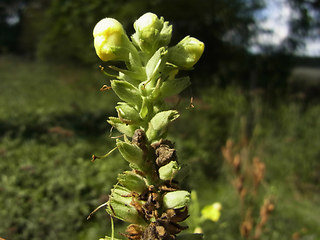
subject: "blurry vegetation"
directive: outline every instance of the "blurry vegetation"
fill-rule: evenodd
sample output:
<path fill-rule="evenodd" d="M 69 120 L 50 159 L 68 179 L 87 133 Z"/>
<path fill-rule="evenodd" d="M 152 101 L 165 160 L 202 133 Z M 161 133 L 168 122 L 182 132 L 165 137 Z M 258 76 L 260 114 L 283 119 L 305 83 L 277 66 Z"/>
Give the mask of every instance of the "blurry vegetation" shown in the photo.
<path fill-rule="evenodd" d="M 262 1 L 248 0 L 182 1 L 156 0 L 152 1 L 98 0 L 87 1 L 79 0 L 1 0 L 0 6 L 0 111 L 0 237 L 10 240 L 45 239 L 95 239 L 109 231 L 109 220 L 104 210 L 95 213 L 90 221 L 85 220 L 88 214 L 98 205 L 105 202 L 117 173 L 123 170 L 125 163 L 115 154 L 97 164 L 90 162 L 91 154 L 102 155 L 115 146 L 106 143 L 110 128 L 106 122 L 107 116 L 116 114 L 113 109 L 116 100 L 113 93 L 98 91 L 101 86 L 108 83 L 98 69 L 92 41 L 92 30 L 96 22 L 106 16 L 115 17 L 124 24 L 128 33 L 132 32 L 131 22 L 146 11 L 152 11 L 170 21 L 175 28 L 174 45 L 187 33 L 205 42 L 206 50 L 191 77 L 193 84 L 180 98 L 167 100 L 182 110 L 181 118 L 174 125 L 172 135 L 182 163 L 192 166 L 186 182 L 186 187 L 197 190 L 200 208 L 219 201 L 223 206 L 218 223 L 204 222 L 202 228 L 207 239 L 221 239 L 228 240 L 241 239 L 239 225 L 242 220 L 238 194 L 230 182 L 230 172 L 223 164 L 221 149 L 229 138 L 237 141 L 243 133 L 241 119 L 247 119 L 245 127 L 246 135 L 254 145 L 254 153 L 266 166 L 262 194 L 258 194 L 257 205 L 263 205 L 263 196 L 274 196 L 275 208 L 264 228 L 261 240 L 315 240 L 320 238 L 320 194 L 320 150 L 319 59 L 291 57 L 293 52 L 308 37 L 314 37 L 315 30 L 319 25 L 319 1 L 288 0 L 297 14 L 292 14 L 291 36 L 278 48 L 266 48 L 259 56 L 247 52 L 251 39 L 259 30 L 253 17 L 263 6 Z M 8 24 L 8 19 L 13 22 L 18 18 L 17 24 Z M 15 57 L 7 54 L 21 54 Z M 192 104 L 189 99 L 194 96 Z"/>

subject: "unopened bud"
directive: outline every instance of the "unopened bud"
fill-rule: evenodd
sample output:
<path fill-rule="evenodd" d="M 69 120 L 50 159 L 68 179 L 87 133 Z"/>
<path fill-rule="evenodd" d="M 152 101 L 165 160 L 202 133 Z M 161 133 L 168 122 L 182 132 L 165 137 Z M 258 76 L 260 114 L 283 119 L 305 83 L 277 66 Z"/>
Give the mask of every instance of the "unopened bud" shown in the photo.
<path fill-rule="evenodd" d="M 136 145 L 121 141 L 122 140 L 117 140 L 117 146 L 121 154 L 128 162 L 133 164 L 139 167 L 143 165 L 143 151 L 137 146 Z"/>
<path fill-rule="evenodd" d="M 163 111 L 158 113 L 150 120 L 148 129 L 146 133 L 147 137 L 150 141 L 157 140 L 157 138 L 161 138 L 162 136 L 166 134 L 167 128 L 169 123 L 173 121 L 179 117 L 179 113 L 175 110 L 169 110 L 167 111 Z"/>
<path fill-rule="evenodd" d="M 110 124 L 119 131 L 119 132 L 124 134 L 129 137 L 132 137 L 137 127 L 134 125 L 128 125 L 128 124 L 123 122 L 121 119 L 114 117 L 109 117 L 109 120 L 106 121 Z"/>
<path fill-rule="evenodd" d="M 202 55 L 202 54 L 204 50 L 204 43 L 195 38 L 188 36 L 187 36 L 176 45 L 171 48 L 169 48 L 169 57 L 168 61 L 182 68 L 188 69 L 193 67 L 198 61 Z"/>
<path fill-rule="evenodd" d="M 115 60 L 119 60 L 128 61 L 129 53 L 133 48 L 132 44 L 129 40 L 121 23 L 116 20 L 112 18 L 104 18 L 98 22 L 94 28 L 93 32 L 94 40 L 94 46 L 97 54 L 101 60 L 106 61 Z"/>
<path fill-rule="evenodd" d="M 172 161 L 167 164 L 159 168 L 159 178 L 162 180 L 170 180 L 174 178 L 176 176 L 180 169 L 180 167 L 176 161 Z"/>
<path fill-rule="evenodd" d="M 128 124 L 137 123 L 141 121 L 141 119 L 139 115 L 139 113 L 134 107 L 129 104 L 122 102 L 121 101 L 117 107 L 116 105 L 116 109 L 118 113 L 119 117 L 122 121 L 127 121 Z"/>
<path fill-rule="evenodd" d="M 153 52 L 160 47 L 166 45 L 170 42 L 172 29 L 171 25 L 168 25 L 168 22 L 164 22 L 164 20 L 161 16 L 160 20 L 157 15 L 153 13 L 148 12 L 135 21 L 134 26 L 136 33 L 132 37 L 133 41 L 144 51 L 149 52 Z"/>
<path fill-rule="evenodd" d="M 132 203 L 133 202 L 133 198 L 131 195 L 131 191 L 127 189 L 124 187 L 117 185 L 119 186 L 115 186 L 112 190 L 108 204 L 107 211 L 110 215 L 115 217 L 123 221 L 131 223 L 140 224 L 144 224 L 145 222 L 144 220 L 139 213 L 136 208 Z M 136 205 L 140 204 L 142 205 L 146 202 L 135 200 L 136 201 Z"/>
<path fill-rule="evenodd" d="M 131 171 L 126 171 L 122 174 L 119 174 L 118 179 L 119 183 L 123 186 L 132 191 L 140 194 L 147 189 L 147 186 L 146 179 L 140 175 Z"/>
<path fill-rule="evenodd" d="M 178 190 L 178 191 L 169 192 L 164 195 L 163 199 L 163 203 L 166 208 L 170 208 L 177 209 L 185 207 L 189 203 L 190 199 L 190 193 L 187 191 L 182 190 Z"/>

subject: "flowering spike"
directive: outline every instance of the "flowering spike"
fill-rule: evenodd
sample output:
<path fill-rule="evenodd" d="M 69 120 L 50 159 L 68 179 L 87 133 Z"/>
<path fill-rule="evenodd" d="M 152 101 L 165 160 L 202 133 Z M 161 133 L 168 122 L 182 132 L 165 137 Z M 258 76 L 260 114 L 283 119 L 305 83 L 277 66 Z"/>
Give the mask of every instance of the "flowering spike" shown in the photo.
<path fill-rule="evenodd" d="M 185 168 L 181 168 L 177 160 L 176 151 L 172 142 L 165 139 L 170 123 L 179 117 L 178 111 L 170 109 L 164 101 L 166 97 L 178 94 L 190 85 L 189 77 L 177 77 L 179 71 L 192 68 L 202 54 L 205 45 L 195 38 L 187 37 L 173 47 L 168 47 L 172 33 L 172 26 L 161 17 L 149 12 L 145 14 L 135 21 L 134 26 L 135 32 L 131 37 L 131 42 L 121 24 L 116 19 L 106 18 L 97 23 L 93 31 L 95 51 L 102 61 L 122 61 L 126 67 L 119 68 L 113 65 L 108 67 L 116 73 L 110 87 L 106 86 L 102 89 L 111 88 L 122 101 L 115 107 L 119 117 L 109 117 L 108 122 L 122 134 L 123 140 L 116 139 L 117 148 L 124 159 L 128 161 L 131 170 L 118 175 L 118 182 L 113 188 L 107 204 L 107 211 L 110 215 L 130 224 L 122 235 L 127 238 L 140 240 L 155 239 L 163 240 L 172 239 L 180 239 L 176 235 L 187 227 L 179 224 L 189 216 L 187 206 L 190 199 L 190 192 L 183 190 L 177 190 Z M 184 235 L 184 239 L 201 239 L 202 235 Z M 104 240 L 115 239 L 112 237 L 104 237 Z"/>

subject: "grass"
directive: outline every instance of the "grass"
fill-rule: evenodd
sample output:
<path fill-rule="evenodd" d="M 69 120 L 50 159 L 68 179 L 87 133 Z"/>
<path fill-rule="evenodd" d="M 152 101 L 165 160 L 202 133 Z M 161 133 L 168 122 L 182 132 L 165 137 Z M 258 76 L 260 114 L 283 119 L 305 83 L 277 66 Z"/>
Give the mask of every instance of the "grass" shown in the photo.
<path fill-rule="evenodd" d="M 97 239 L 110 232 L 110 222 L 103 209 L 96 213 L 90 221 L 85 220 L 88 214 L 97 206 L 106 201 L 110 188 L 116 181 L 117 174 L 125 168 L 126 164 L 116 152 L 107 159 L 97 159 L 95 163 L 90 162 L 91 154 L 102 155 L 114 147 L 114 141 L 108 137 L 110 129 L 106 122 L 108 116 L 115 115 L 114 106 L 117 100 L 112 92 L 101 92 L 97 90 L 104 84 L 108 83 L 98 69 L 83 69 L 78 67 L 49 65 L 6 56 L 0 58 L 0 204 L 0 219 L 6 219 L 0 223 L 0 236 L 8 240 L 73 239 Z M 301 102 L 289 102 L 284 100 L 271 108 L 256 98 L 251 102 L 235 86 L 224 89 L 213 87 L 203 92 L 202 96 L 194 101 L 195 109 L 187 108 L 189 102 L 183 98 L 179 108 L 182 112 L 181 117 L 172 127 L 170 138 L 175 140 L 180 162 L 189 166 L 189 174 L 184 184 L 188 189 L 196 189 L 201 206 L 218 201 L 222 203 L 223 207 L 221 219 L 217 223 L 207 222 L 202 226 L 207 239 L 240 239 L 239 228 L 241 217 L 238 197 L 230 182 L 230 173 L 224 166 L 220 150 L 229 136 L 237 140 L 244 118 L 249 123 L 252 143 L 256 154 L 266 163 L 267 171 L 260 199 L 265 195 L 274 195 L 276 209 L 267 225 L 262 239 L 283 240 L 291 239 L 294 234 L 302 240 L 320 239 L 319 205 L 320 201 L 319 188 L 320 176 L 319 151 L 320 107 L 315 104 L 306 106 Z"/>

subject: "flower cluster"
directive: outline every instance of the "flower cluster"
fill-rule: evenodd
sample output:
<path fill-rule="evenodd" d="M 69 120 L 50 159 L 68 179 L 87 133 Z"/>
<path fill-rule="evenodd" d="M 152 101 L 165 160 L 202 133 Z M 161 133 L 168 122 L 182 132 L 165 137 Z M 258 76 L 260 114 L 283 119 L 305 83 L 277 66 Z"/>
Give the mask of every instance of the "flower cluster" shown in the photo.
<path fill-rule="evenodd" d="M 102 19 L 95 27 L 93 33 L 95 50 L 100 59 L 104 61 L 121 61 L 125 63 L 125 70 L 111 65 L 112 69 L 118 72 L 116 79 L 111 81 L 111 88 L 121 100 L 116 107 L 118 117 L 110 117 L 108 122 L 123 135 L 123 140 L 117 139 L 116 145 L 123 158 L 128 161 L 132 170 L 119 174 L 118 182 L 111 191 L 111 194 L 107 203 L 107 211 L 111 216 L 130 223 L 124 235 L 129 239 L 160 239 L 167 240 L 180 239 L 178 233 L 187 227 L 180 224 L 188 217 L 187 205 L 190 199 L 190 192 L 180 189 L 178 181 L 181 167 L 178 162 L 174 145 L 166 137 L 169 124 L 180 116 L 176 110 L 169 109 L 165 103 L 164 99 L 170 96 L 178 94 L 190 85 L 189 77 L 177 77 L 180 70 L 192 69 L 203 53 L 204 44 L 195 38 L 187 36 L 173 47 L 167 47 L 171 40 L 172 26 L 162 18 L 152 13 L 146 13 L 134 22 L 135 33 L 129 38 L 122 26 L 117 20 L 110 18 Z M 184 234 L 182 239 L 201 239 L 200 235 L 188 235 Z"/>

